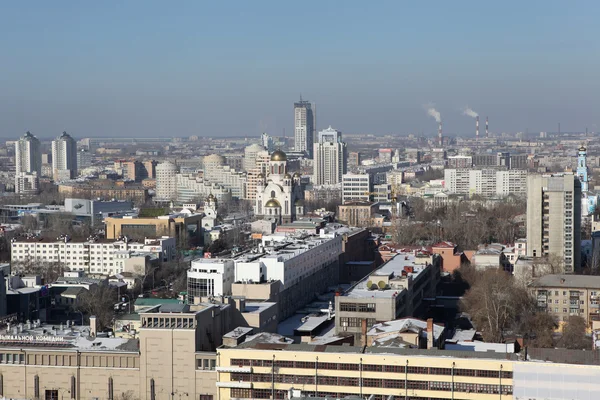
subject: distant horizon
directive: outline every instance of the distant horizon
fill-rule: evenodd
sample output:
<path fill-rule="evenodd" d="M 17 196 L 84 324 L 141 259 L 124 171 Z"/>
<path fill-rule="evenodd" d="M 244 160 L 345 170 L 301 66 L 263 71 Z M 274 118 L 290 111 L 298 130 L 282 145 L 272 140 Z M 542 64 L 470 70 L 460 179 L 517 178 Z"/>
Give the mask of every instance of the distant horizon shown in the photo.
<path fill-rule="evenodd" d="M 150 0 L 143 2 L 115 2 L 87 3 L 7 2 L 0 5 L 0 45 L 3 50 L 0 87 L 0 139 L 19 138 L 27 129 L 42 138 L 66 131 L 81 137 L 188 137 L 194 135 L 206 137 L 256 136 L 265 130 L 274 136 L 293 136 L 293 104 L 301 98 L 315 104 L 319 130 L 330 125 L 344 132 L 375 132 L 377 136 L 405 132 L 434 137 L 438 124 L 428 111 L 433 107 L 448 132 L 474 132 L 474 115 L 489 116 L 493 133 L 552 132 L 560 121 L 564 131 L 599 130 L 600 49 L 596 16 L 600 14 L 600 3 L 588 1 L 567 3 L 556 0 L 520 2 L 452 2 L 407 3 L 383 0 L 372 4 L 350 0 L 345 3 L 306 1 L 302 7 L 272 0 L 261 2 L 205 3 L 183 0 L 176 5 Z"/>

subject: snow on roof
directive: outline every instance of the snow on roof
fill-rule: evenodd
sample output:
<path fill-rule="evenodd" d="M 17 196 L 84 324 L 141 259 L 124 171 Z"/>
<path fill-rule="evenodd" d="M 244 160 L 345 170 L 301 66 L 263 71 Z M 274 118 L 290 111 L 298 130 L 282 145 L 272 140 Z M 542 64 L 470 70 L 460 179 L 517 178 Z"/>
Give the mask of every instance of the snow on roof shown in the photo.
<path fill-rule="evenodd" d="M 367 336 L 378 336 L 384 334 L 398 332 L 408 332 L 421 333 L 426 336 L 427 332 L 427 321 L 409 317 L 396 320 L 394 320 L 373 325 L 367 333 Z M 444 326 L 433 323 L 433 331 L 434 337 L 437 341 L 444 330 Z"/>

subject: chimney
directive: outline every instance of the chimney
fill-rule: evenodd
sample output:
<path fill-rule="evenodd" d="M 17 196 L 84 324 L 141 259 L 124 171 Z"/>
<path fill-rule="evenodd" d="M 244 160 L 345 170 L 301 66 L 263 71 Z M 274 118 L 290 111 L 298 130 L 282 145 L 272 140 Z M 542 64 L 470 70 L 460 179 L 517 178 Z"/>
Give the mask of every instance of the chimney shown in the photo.
<path fill-rule="evenodd" d="M 488 118 L 486 115 L 486 125 L 485 129 L 486 133 L 486 138 L 489 138 L 489 125 Z"/>
<path fill-rule="evenodd" d="M 432 349 L 434 346 L 434 327 L 433 320 L 434 319 L 431 318 L 427 319 L 427 349 Z"/>
<path fill-rule="evenodd" d="M 366 319 L 362 319 L 361 322 L 361 346 L 366 346 L 367 344 L 367 321 Z"/>
<path fill-rule="evenodd" d="M 91 315 L 89 318 L 90 324 L 90 336 L 92 337 L 96 337 L 97 333 L 97 322 L 96 317 L 95 315 Z"/>
<path fill-rule="evenodd" d="M 438 142 L 440 147 L 443 146 L 442 128 L 442 123 L 440 120 L 438 130 Z"/>
<path fill-rule="evenodd" d="M 479 116 L 476 116 L 476 140 L 480 139 L 479 138 Z"/>

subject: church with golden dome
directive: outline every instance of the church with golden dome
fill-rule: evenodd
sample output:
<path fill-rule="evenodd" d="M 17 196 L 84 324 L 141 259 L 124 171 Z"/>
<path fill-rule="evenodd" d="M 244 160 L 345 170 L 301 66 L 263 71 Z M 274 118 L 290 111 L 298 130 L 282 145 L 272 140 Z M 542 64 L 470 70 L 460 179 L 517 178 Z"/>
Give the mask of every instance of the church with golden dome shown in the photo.
<path fill-rule="evenodd" d="M 259 218 L 274 220 L 279 224 L 292 222 L 299 216 L 304 215 L 303 195 L 304 189 L 301 183 L 301 177 L 299 173 L 295 173 L 293 176 L 288 173 L 287 168 L 287 158 L 285 153 L 281 150 L 277 150 L 271 154 L 268 169 L 266 176 L 262 174 L 258 175 L 257 188 L 257 193 L 255 203 L 255 215 Z"/>

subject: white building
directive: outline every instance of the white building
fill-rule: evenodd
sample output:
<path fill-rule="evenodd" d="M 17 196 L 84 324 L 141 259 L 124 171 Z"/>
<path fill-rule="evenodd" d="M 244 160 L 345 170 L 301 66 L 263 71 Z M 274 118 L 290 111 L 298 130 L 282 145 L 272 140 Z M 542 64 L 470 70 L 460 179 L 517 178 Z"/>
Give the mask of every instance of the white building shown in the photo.
<path fill-rule="evenodd" d="M 28 131 L 26 134 L 15 143 L 15 163 L 16 168 L 15 170 L 16 174 L 23 173 L 36 173 L 39 177 L 41 174 L 42 156 L 41 154 L 40 141 Z"/>
<path fill-rule="evenodd" d="M 268 167 L 270 160 L 270 156 L 268 150 L 262 150 L 256 154 L 254 161 L 254 167 L 247 171 L 246 194 L 246 198 L 253 201 L 256 199 L 257 189 L 257 184 L 259 180 L 263 177 L 267 175 L 268 171 Z"/>
<path fill-rule="evenodd" d="M 314 135 L 315 128 L 314 123 L 314 112 L 312 108 L 312 104 L 310 102 L 301 100 L 294 103 L 294 150 L 297 152 L 305 152 L 308 154 L 308 158 L 312 158 Z"/>
<path fill-rule="evenodd" d="M 28 131 L 22 138 L 15 142 L 15 162 L 16 166 L 15 173 L 15 193 L 37 194 L 39 188 L 39 177 L 41 176 L 42 162 L 41 150 L 40 145 L 40 141 Z"/>
<path fill-rule="evenodd" d="M 369 201 L 370 199 L 372 186 L 370 174 L 344 174 L 342 178 L 342 201 L 345 202 L 350 200 Z"/>
<path fill-rule="evenodd" d="M 63 134 L 52 141 L 52 168 L 54 181 L 57 182 L 72 179 L 77 176 L 77 143 L 72 137 L 65 132 Z"/>
<path fill-rule="evenodd" d="M 128 251 L 139 253 L 145 253 L 153 255 L 163 262 L 175 260 L 176 252 L 176 238 L 164 237 L 155 239 L 147 238 L 143 242 L 131 241 L 126 239 L 114 241 L 91 238 L 86 241 L 71 241 L 66 238 L 59 238 L 52 240 L 36 237 L 33 238 L 16 239 L 11 242 L 11 263 L 30 262 L 37 262 L 58 263 L 74 271 L 82 271 L 93 274 L 110 275 L 124 272 L 116 260 L 123 257 L 118 255 Z"/>
<path fill-rule="evenodd" d="M 444 171 L 444 183 L 448 193 L 455 194 L 477 195 L 485 197 L 505 197 L 509 195 L 521 196 L 525 196 L 527 192 L 527 170 L 510 169 L 512 170 L 488 168 L 479 168 L 475 169 L 467 168 L 446 168 Z"/>
<path fill-rule="evenodd" d="M 179 201 L 187 203 L 207 198 L 211 194 L 213 194 L 219 202 L 226 202 L 232 199 L 230 190 L 218 184 L 209 182 L 196 174 L 182 174 L 184 173 L 175 175 L 176 196 Z"/>
<path fill-rule="evenodd" d="M 269 164 L 269 172 L 267 176 L 259 175 L 257 181 L 257 191 L 255 203 L 255 215 L 259 218 L 265 218 L 275 220 L 278 224 L 291 222 L 299 216 L 304 214 L 304 207 L 302 201 L 304 198 L 304 186 L 301 182 L 301 176 L 297 173 L 292 177 L 287 170 L 287 157 L 285 153 L 279 150 L 272 153 Z"/>
<path fill-rule="evenodd" d="M 256 168 L 257 164 L 257 157 L 262 153 L 266 151 L 264 147 L 258 144 L 251 144 L 244 149 L 244 155 L 243 166 L 244 170 L 248 172 Z"/>
<path fill-rule="evenodd" d="M 222 167 L 226 165 L 226 158 L 220 155 L 216 154 L 212 154 L 204 157 L 203 160 L 203 167 L 204 179 L 211 181 L 214 181 L 219 178 L 219 174 Z"/>
<path fill-rule="evenodd" d="M 273 137 L 268 134 L 264 131 L 261 136 L 261 141 L 262 145 L 266 150 L 270 152 L 274 151 L 274 142 Z"/>
<path fill-rule="evenodd" d="M 318 185 L 331 184 L 335 184 L 342 181 L 342 175 L 346 172 L 347 164 L 347 149 L 346 144 L 342 142 L 342 133 L 330 127 L 318 133 L 318 142 L 314 144 L 314 184 Z"/>
<path fill-rule="evenodd" d="M 22 172 L 15 175 L 15 192 L 21 194 L 27 194 L 32 195 L 39 193 L 39 177 L 37 172 L 30 173 Z"/>
<path fill-rule="evenodd" d="M 209 179 L 205 173 L 204 179 L 213 183 L 215 183 L 230 191 L 233 198 L 244 199 L 246 198 L 246 187 L 247 177 L 245 172 L 237 171 L 233 168 L 227 165 L 212 167 L 211 178 Z"/>
<path fill-rule="evenodd" d="M 195 305 L 203 300 L 200 299 L 212 296 L 226 296 L 231 295 L 231 287 L 234 281 L 235 272 L 233 259 L 221 259 L 199 258 L 191 261 L 191 267 L 187 272 L 187 278 L 188 300 Z"/>
<path fill-rule="evenodd" d="M 235 280 L 244 283 L 256 283 L 281 280 L 283 290 L 298 283 L 304 278 L 314 274 L 319 270 L 337 261 L 342 251 L 342 235 L 324 233 L 319 236 L 312 236 L 302 239 L 296 239 L 280 235 L 263 235 L 262 240 L 262 253 L 245 255 L 235 260 Z"/>
<path fill-rule="evenodd" d="M 167 161 L 161 163 L 156 166 L 156 199 L 161 200 L 174 200 L 177 195 L 177 183 L 176 176 L 178 172 L 178 167 L 171 162 Z"/>

